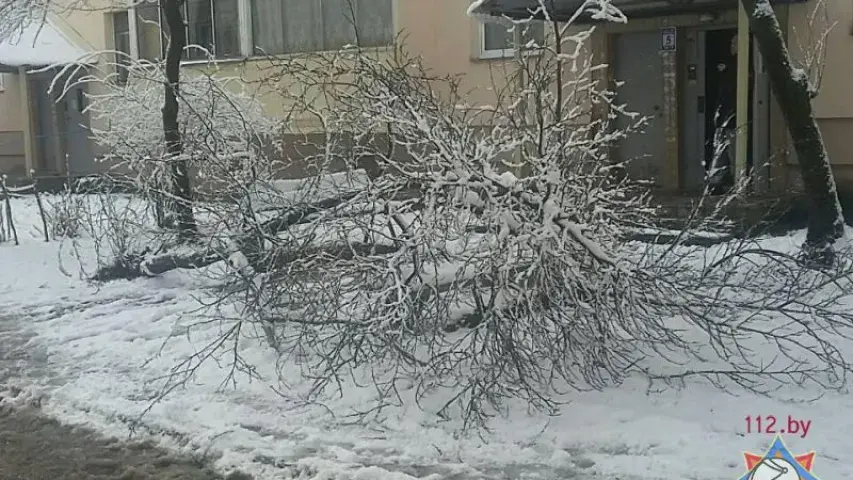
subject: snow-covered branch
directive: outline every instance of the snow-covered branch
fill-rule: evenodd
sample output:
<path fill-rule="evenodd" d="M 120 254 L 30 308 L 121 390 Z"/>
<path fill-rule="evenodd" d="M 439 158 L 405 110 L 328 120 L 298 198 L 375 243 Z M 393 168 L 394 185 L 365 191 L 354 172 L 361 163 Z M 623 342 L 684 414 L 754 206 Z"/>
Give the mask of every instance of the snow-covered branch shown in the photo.
<path fill-rule="evenodd" d="M 210 277 L 215 288 L 210 313 L 234 324 L 223 336 L 239 336 L 257 326 L 283 361 L 298 362 L 313 382 L 312 400 L 347 383 L 371 385 L 377 392 L 378 411 L 386 403 L 424 399 L 440 391 L 445 395 L 438 413 L 482 421 L 513 397 L 547 410 L 564 389 L 601 388 L 639 373 L 653 380 L 678 383 L 694 376 L 764 392 L 785 382 L 813 382 L 835 387 L 850 367 L 828 335 L 851 335 L 853 317 L 838 305 L 849 264 L 832 273 L 805 271 L 792 259 L 744 241 L 705 251 L 680 244 L 650 245 L 626 241 L 637 227 L 651 227 L 657 218 L 646 187 L 626 177 L 609 155 L 614 143 L 637 131 L 644 123 L 596 79 L 600 67 L 580 51 L 590 32 L 568 36 L 561 28 L 562 47 L 548 46 L 524 65 L 526 81 L 522 89 L 508 76 L 495 75 L 493 106 L 471 105 L 462 79 L 434 75 L 399 42 L 392 52 L 363 51 L 356 48 L 301 58 L 270 58 L 258 81 L 244 82 L 250 94 L 205 73 L 186 78 L 180 92 L 185 157 L 200 181 L 213 186 L 210 196 L 196 203 L 201 243 L 173 247 L 166 232 L 150 228 L 158 247 L 123 256 L 115 271 L 152 276 L 174 268 L 192 268 Z M 110 147 L 109 155 L 132 172 L 142 191 L 158 190 L 163 155 L 159 113 L 162 76 L 158 65 L 134 64 L 126 87 L 108 83 L 91 97 L 96 136 Z M 286 112 L 283 124 L 267 118 L 254 100 L 257 91 Z M 778 359 L 755 358 L 748 349 L 755 341 L 778 346 Z M 285 181 L 275 163 L 299 165 L 305 177 Z M 290 148 L 272 150 L 283 130 Z M 216 342 L 238 349 L 240 337 Z M 235 349 L 233 362 L 245 366 Z"/>

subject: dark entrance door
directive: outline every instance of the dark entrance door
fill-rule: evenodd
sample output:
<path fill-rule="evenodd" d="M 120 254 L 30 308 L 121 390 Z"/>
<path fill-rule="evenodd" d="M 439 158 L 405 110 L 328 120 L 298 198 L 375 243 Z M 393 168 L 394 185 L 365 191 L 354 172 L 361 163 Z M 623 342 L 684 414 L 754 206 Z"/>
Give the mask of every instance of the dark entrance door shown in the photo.
<path fill-rule="evenodd" d="M 681 67 L 683 90 L 682 103 L 684 110 L 681 126 L 682 149 L 681 154 L 681 176 L 683 190 L 693 193 L 699 193 L 710 186 L 712 193 L 723 193 L 731 187 L 733 180 L 731 175 L 719 176 L 715 186 L 709 177 L 713 165 L 732 167 L 736 140 L 736 127 L 743 123 L 734 117 L 737 101 L 737 32 L 736 28 L 706 29 L 698 28 L 686 31 L 686 44 L 685 63 Z M 761 157 L 760 164 L 766 162 L 768 143 L 768 92 L 765 75 L 754 75 L 754 65 L 761 62 L 751 41 L 749 81 L 747 169 L 752 173 L 754 160 Z"/>

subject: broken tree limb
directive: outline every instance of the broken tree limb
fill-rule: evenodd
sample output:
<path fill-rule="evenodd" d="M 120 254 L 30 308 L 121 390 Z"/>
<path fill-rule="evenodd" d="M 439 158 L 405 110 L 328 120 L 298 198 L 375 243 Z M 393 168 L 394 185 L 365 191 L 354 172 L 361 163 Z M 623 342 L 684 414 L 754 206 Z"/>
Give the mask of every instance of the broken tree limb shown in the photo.
<path fill-rule="evenodd" d="M 256 228 L 248 228 L 236 241 L 237 248 L 216 248 L 210 247 L 203 250 L 186 252 L 171 252 L 150 256 L 146 252 L 130 255 L 111 264 L 100 268 L 90 279 L 96 281 L 107 281 L 117 279 L 127 279 L 148 276 L 157 276 L 172 270 L 186 268 L 202 268 L 225 259 L 238 252 L 242 252 L 250 259 L 263 259 L 263 251 L 250 246 L 257 243 L 258 236 L 273 236 L 291 227 L 312 221 L 315 215 L 328 211 L 347 202 L 356 197 L 357 191 L 339 196 L 323 199 L 313 203 L 298 205 L 284 210 L 282 214 L 263 222 Z"/>
<path fill-rule="evenodd" d="M 321 268 L 323 264 L 332 261 L 348 261 L 357 257 L 376 256 L 385 256 L 399 251 L 402 247 L 393 245 L 373 243 L 358 243 L 330 242 L 325 244 L 307 246 L 303 248 L 284 251 L 270 254 L 266 260 L 265 271 L 285 269 L 287 265 L 292 264 L 301 258 L 310 258 L 312 265 Z"/>
<path fill-rule="evenodd" d="M 194 252 L 187 255 L 173 254 L 167 254 L 150 257 L 142 261 L 139 268 L 140 274 L 146 276 L 157 276 L 172 270 L 179 269 L 201 268 L 212 264 L 227 258 L 227 252 L 218 253 L 210 251 L 204 251 L 202 252 Z"/>
<path fill-rule="evenodd" d="M 289 210 L 283 214 L 274 218 L 261 223 L 259 228 L 261 233 L 267 235 L 274 235 L 292 226 L 305 223 L 311 221 L 311 216 L 333 209 L 351 200 L 362 192 L 355 192 L 345 193 L 341 195 L 324 199 L 313 203 L 299 205 Z"/>

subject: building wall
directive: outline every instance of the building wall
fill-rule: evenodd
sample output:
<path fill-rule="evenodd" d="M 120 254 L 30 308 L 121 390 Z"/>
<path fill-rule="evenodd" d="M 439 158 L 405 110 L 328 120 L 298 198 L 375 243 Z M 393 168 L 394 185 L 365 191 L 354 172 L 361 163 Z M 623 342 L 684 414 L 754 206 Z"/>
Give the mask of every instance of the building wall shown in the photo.
<path fill-rule="evenodd" d="M 467 2 L 457 0 L 394 0 L 395 29 L 399 32 L 407 50 L 421 57 L 426 65 L 437 75 L 464 74 L 463 85 L 471 90 L 470 102 L 475 103 L 492 103 L 495 97 L 491 87 L 495 82 L 500 89 L 504 85 L 506 73 L 513 70 L 511 59 L 479 60 L 479 23 L 466 15 Z M 120 8 L 106 0 L 96 0 L 91 11 L 69 13 L 59 20 L 60 28 L 85 46 L 95 51 L 113 49 L 111 17 L 109 13 Z M 221 75 L 242 76 L 250 85 L 269 72 L 269 63 L 260 58 L 237 61 L 221 61 L 218 66 Z M 284 109 L 272 95 L 265 103 L 270 114 L 282 114 Z M 299 55 L 310 62 L 311 55 Z"/>
<path fill-rule="evenodd" d="M 461 75 L 462 91 L 468 92 L 467 101 L 473 104 L 495 104 L 495 91 L 504 88 L 509 77 L 515 74 L 513 59 L 498 59 L 480 60 L 480 29 L 478 21 L 466 16 L 467 2 L 456 0 L 394 0 L 395 30 L 400 33 L 404 48 L 412 54 L 420 57 L 434 76 Z M 56 26 L 81 46 L 93 52 L 114 49 L 113 38 L 112 13 L 121 10 L 126 3 L 118 0 L 90 0 L 90 10 L 69 12 L 55 20 Z M 215 75 L 241 78 L 243 86 L 258 96 L 266 114 L 281 117 L 290 113 L 292 107 L 277 93 L 260 85 L 272 72 L 270 62 L 263 59 L 252 58 L 217 62 Z M 321 126 L 312 115 L 289 117 L 292 136 L 288 137 L 287 144 L 303 145 L 302 135 L 318 132 Z M 208 65 L 186 64 L 182 75 L 189 75 L 209 69 Z M 317 56 L 309 54 L 280 58 L 310 63 Z M 104 55 L 97 68 L 110 70 L 110 56 Z M 381 58 L 390 54 L 394 48 L 379 48 L 373 53 Z M 90 93 L 99 93 L 97 85 L 90 85 Z M 96 155 L 103 153 L 103 147 L 96 146 Z M 104 127 L 95 121 L 93 127 Z M 297 175 L 298 169 L 290 173 Z M 284 82 L 276 82 L 280 87 Z"/>
<path fill-rule="evenodd" d="M 3 74 L 3 89 L 0 93 L 0 139 L 0 174 L 17 175 L 26 171 L 22 128 L 20 124 L 21 115 L 20 88 L 17 75 L 11 74 Z"/>
<path fill-rule="evenodd" d="M 514 65 L 510 59 L 484 60 L 479 58 L 479 23 L 465 14 L 468 1 L 452 0 L 395 0 L 395 28 L 402 32 L 407 50 L 421 57 L 435 75 L 461 75 L 463 90 L 471 92 L 468 99 L 471 104 L 493 104 L 496 98 L 495 89 L 502 89 L 514 73 Z M 853 48 L 853 40 L 848 27 L 853 18 L 853 4 L 844 0 L 825 0 L 828 18 L 818 15 L 810 30 L 808 19 L 817 2 L 780 7 L 776 10 L 790 38 L 792 54 L 797 58 L 803 58 L 802 46 L 815 39 L 824 17 L 839 21 L 828 37 L 821 95 L 815 100 L 815 107 L 833 164 L 840 168 L 853 168 L 853 146 L 846 139 L 853 124 L 853 95 L 848 94 L 848 79 L 853 77 L 853 62 L 841 61 Z M 113 49 L 110 11 L 119 10 L 124 2 L 96 0 L 91 11 L 70 13 L 59 20 L 57 26 L 81 45 L 96 51 Z M 607 25 L 599 30 L 594 39 L 600 52 L 607 49 L 606 34 L 619 32 L 657 29 L 663 26 L 683 26 L 700 24 L 699 15 L 684 15 L 675 17 L 631 20 L 627 25 Z M 785 134 L 779 127 L 780 113 L 775 104 L 771 112 L 775 128 L 772 133 L 771 147 L 774 152 L 772 170 L 776 186 L 785 184 L 795 161 Z M 251 86 L 269 72 L 269 64 L 262 60 L 251 59 L 242 61 L 220 62 L 220 75 L 240 76 Z M 282 115 L 289 109 L 275 93 L 260 91 L 261 99 L 269 115 Z M 7 82 L 7 93 L 0 94 L 0 111 L 11 112 L 20 107 L 17 90 L 12 82 Z M 14 123 L 21 115 L 3 115 L 0 119 L 0 132 L 21 131 Z M 304 119 L 295 124 L 299 131 L 317 131 L 317 124 Z M 736 17 L 732 11 L 713 20 L 718 23 L 733 23 Z M 190 73 L 194 67 L 187 67 L 184 72 Z M 673 174 L 670 184 L 677 178 Z"/>
<path fill-rule="evenodd" d="M 0 174 L 4 174 L 12 176 L 22 175 L 26 173 L 26 166 L 24 150 L 24 137 L 22 132 L 18 131 L 0 131 Z"/>
<path fill-rule="evenodd" d="M 460 91 L 467 92 L 466 100 L 473 105 L 495 104 L 495 91 L 503 90 L 516 68 L 512 58 L 484 60 L 480 58 L 480 23 L 466 15 L 467 2 L 456 0 L 394 0 L 395 29 L 399 32 L 405 49 L 421 59 L 434 76 L 459 75 L 462 83 Z M 88 11 L 72 11 L 55 20 L 55 25 L 80 46 L 94 52 L 114 49 L 112 13 L 121 10 L 126 3 L 122 1 L 90 0 Z M 217 62 L 215 75 L 241 78 L 245 87 L 258 96 L 268 115 L 281 117 L 289 113 L 292 108 L 279 94 L 259 85 L 271 74 L 271 63 L 263 59 L 252 58 Z M 291 131 L 287 144 L 305 144 L 302 135 L 318 132 L 321 128 L 312 116 L 291 118 Z M 209 69 L 207 65 L 185 64 L 182 75 L 189 75 Z M 284 59 L 312 62 L 317 56 L 309 54 L 280 57 Z M 111 56 L 104 55 L 97 67 L 105 71 L 110 69 Z M 372 52 L 380 58 L 392 54 L 393 48 L 380 48 Z M 99 93 L 97 85 L 89 86 L 91 93 Z M 96 146 L 96 155 L 103 153 L 103 147 Z M 96 122 L 93 127 L 104 127 Z M 299 170 L 290 173 L 298 176 Z"/>
<path fill-rule="evenodd" d="M 853 50 L 853 3 L 843 0 L 824 0 L 792 5 L 776 6 L 776 13 L 788 38 L 789 50 L 796 65 L 806 67 L 809 58 L 816 58 L 812 71 L 816 72 L 819 64 L 821 78 L 820 93 L 813 103 L 815 112 L 840 189 L 853 192 L 853 142 L 848 141 L 853 128 L 853 95 L 849 94 L 849 79 L 853 77 L 853 62 L 844 60 Z M 774 97 L 771 101 L 771 190 L 778 192 L 785 191 L 789 186 L 798 186 L 797 160 L 778 104 Z M 732 11 L 702 23 L 698 15 L 688 15 L 631 20 L 625 25 L 607 25 L 598 35 L 599 41 L 606 45 L 604 38 L 609 34 L 638 31 L 656 30 L 665 26 L 683 27 L 703 24 L 736 24 L 736 12 Z M 823 56 L 815 55 L 822 41 L 824 47 Z M 671 168 L 676 168 L 674 159 L 670 159 Z"/>
<path fill-rule="evenodd" d="M 800 66 L 807 66 L 806 59 L 820 51 L 819 45 L 825 36 L 825 57 L 822 63 L 822 80 L 820 84 L 820 94 L 813 102 L 816 113 L 819 119 L 842 118 L 853 118 L 853 95 L 850 95 L 850 80 L 853 76 L 853 61 L 848 61 L 853 48 L 853 2 L 842 0 L 813 0 L 808 2 L 789 6 L 788 38 L 792 56 L 800 61 Z"/>
<path fill-rule="evenodd" d="M 0 132 L 17 131 L 21 130 L 20 122 L 21 112 L 20 108 L 21 104 L 19 100 L 20 96 L 20 86 L 18 80 L 18 75 L 7 73 L 3 75 L 3 84 L 4 88 L 0 91 L 0 111 L 3 115 L 0 115 Z"/>
<path fill-rule="evenodd" d="M 849 140 L 853 129 L 853 97 L 850 93 L 850 80 L 853 76 L 853 63 L 850 59 L 853 48 L 853 2 L 841 0 L 824 0 L 789 6 L 790 20 L 788 27 L 789 44 L 794 58 L 805 59 L 820 53 L 819 44 L 824 43 L 823 60 L 815 62 L 812 72 L 818 72 L 817 65 L 822 69 L 819 94 L 813 101 L 815 111 L 840 191 L 846 195 L 853 194 L 853 143 Z M 792 153 L 788 158 L 792 178 L 797 175 L 796 156 Z"/>

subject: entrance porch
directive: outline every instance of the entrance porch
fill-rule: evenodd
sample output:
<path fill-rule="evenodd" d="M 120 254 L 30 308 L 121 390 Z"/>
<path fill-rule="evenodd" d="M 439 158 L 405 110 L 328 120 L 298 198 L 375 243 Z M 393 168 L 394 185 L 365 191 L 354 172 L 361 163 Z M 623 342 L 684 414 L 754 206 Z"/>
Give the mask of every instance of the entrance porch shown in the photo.
<path fill-rule="evenodd" d="M 785 122 L 770 89 L 766 71 L 749 31 L 748 19 L 736 0 L 698 0 L 694 2 L 660 2 L 645 0 L 613 0 L 613 4 L 629 18 L 627 23 L 600 22 L 592 38 L 592 52 L 598 63 L 609 65 L 598 77 L 604 86 L 614 88 L 617 82 L 625 82 L 616 89 L 619 103 L 649 119 L 642 134 L 634 134 L 620 143 L 613 151 L 614 161 L 630 161 L 627 174 L 633 178 L 652 181 L 658 191 L 679 195 L 701 194 L 709 183 L 710 166 L 720 157 L 728 162 L 734 181 L 749 175 L 753 193 L 772 195 L 787 191 L 790 185 L 788 140 Z M 531 12 L 544 19 L 539 0 L 484 0 L 472 12 L 479 15 L 502 15 L 518 18 L 529 18 Z M 551 19 L 561 20 L 570 19 L 583 4 L 576 0 L 546 0 L 544 4 Z M 726 135 L 718 119 L 721 104 L 729 103 L 734 118 Z M 787 24 L 787 6 L 774 1 L 780 23 Z M 714 150 L 720 140 L 731 143 L 731 154 Z M 594 21 L 581 16 L 578 21 Z"/>
<path fill-rule="evenodd" d="M 85 109 L 85 86 L 75 86 L 63 92 L 63 80 L 57 81 L 54 89 L 50 87 L 64 66 L 78 64 L 87 54 L 73 44 L 48 20 L 42 25 L 30 25 L 17 37 L 0 43 L 0 72 L 4 77 L 4 89 L 2 101 L 6 108 L 0 109 L 0 136 L 8 140 L 0 146 L 0 172 L 15 177 L 41 177 L 76 176 L 93 172 L 95 167 L 94 150 L 89 134 L 89 119 Z"/>

